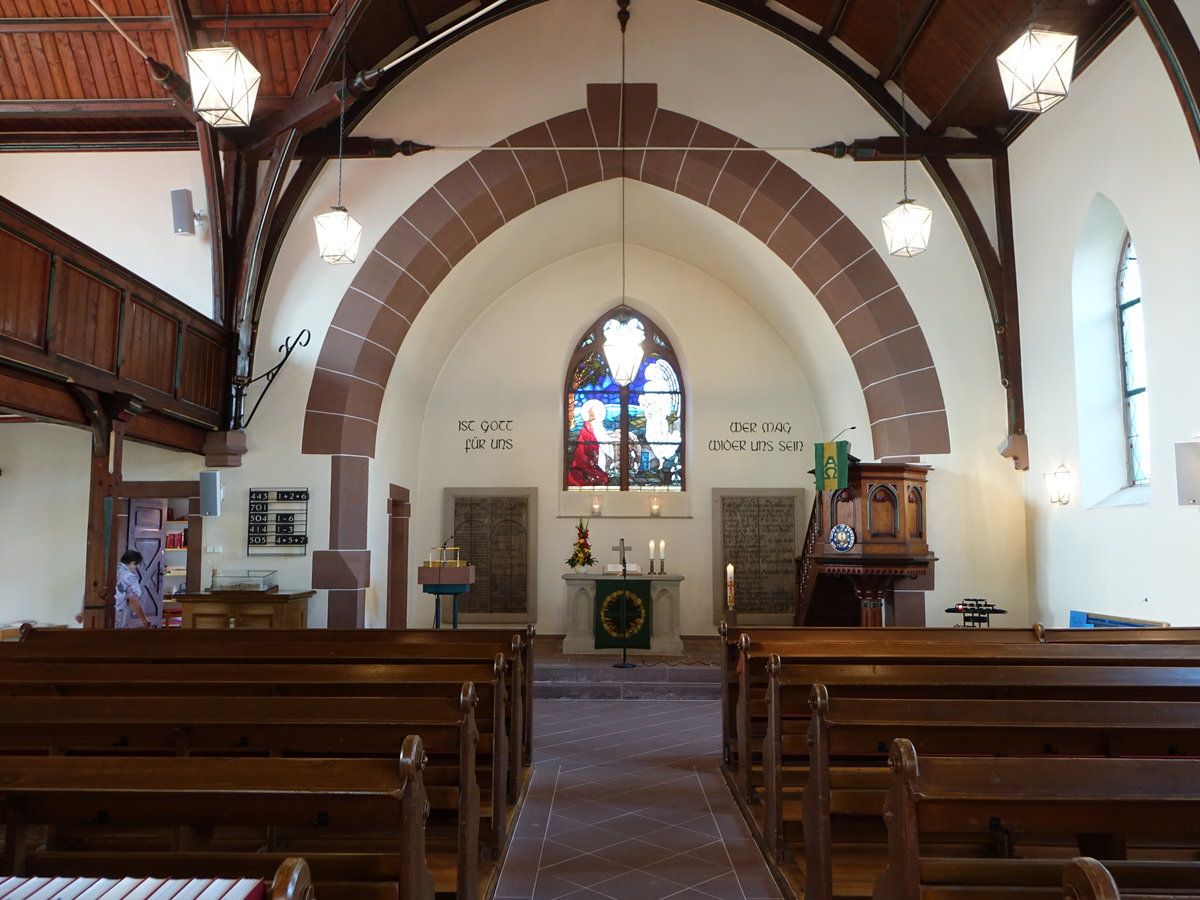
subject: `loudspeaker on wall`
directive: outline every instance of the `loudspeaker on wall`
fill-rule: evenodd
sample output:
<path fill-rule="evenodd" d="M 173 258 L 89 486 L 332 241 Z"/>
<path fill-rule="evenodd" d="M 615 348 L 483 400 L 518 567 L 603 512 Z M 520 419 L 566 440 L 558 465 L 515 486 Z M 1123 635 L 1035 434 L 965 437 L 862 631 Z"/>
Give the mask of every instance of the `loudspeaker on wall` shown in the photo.
<path fill-rule="evenodd" d="M 222 490 L 219 471 L 211 470 L 199 471 L 200 503 L 200 516 L 220 516 Z"/>
<path fill-rule="evenodd" d="M 196 234 L 192 195 L 190 189 L 177 189 L 171 191 L 171 202 L 174 234 Z"/>
<path fill-rule="evenodd" d="M 1175 443 L 1175 452 L 1178 498 L 1178 505 L 1185 506 L 1200 505 L 1200 441 Z"/>

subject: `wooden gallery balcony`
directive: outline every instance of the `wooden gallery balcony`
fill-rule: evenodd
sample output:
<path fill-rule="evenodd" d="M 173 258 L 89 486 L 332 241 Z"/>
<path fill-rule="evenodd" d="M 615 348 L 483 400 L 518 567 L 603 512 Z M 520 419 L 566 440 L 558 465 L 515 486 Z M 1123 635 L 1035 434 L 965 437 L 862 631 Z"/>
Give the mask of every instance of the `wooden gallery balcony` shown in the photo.
<path fill-rule="evenodd" d="M 0 197 L 0 408 L 39 419 L 92 426 L 99 407 L 112 416 L 116 407 L 134 413 L 126 428 L 126 436 L 199 453 L 206 434 L 222 427 L 228 397 L 231 337 L 220 325 L 18 206 Z M 115 407 L 106 400 L 110 397 L 120 400 Z"/>

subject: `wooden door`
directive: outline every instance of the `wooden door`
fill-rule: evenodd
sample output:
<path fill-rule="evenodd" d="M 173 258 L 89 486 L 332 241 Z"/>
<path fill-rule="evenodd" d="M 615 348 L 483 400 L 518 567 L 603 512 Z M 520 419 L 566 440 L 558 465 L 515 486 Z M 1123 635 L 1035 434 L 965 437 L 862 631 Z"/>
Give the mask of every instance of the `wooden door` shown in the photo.
<path fill-rule="evenodd" d="M 162 622 L 164 550 L 168 503 L 166 499 L 130 498 L 129 503 L 129 525 L 127 539 L 127 546 L 140 552 L 143 557 L 140 573 L 143 590 L 142 602 L 144 612 L 152 622 Z"/>
<path fill-rule="evenodd" d="M 409 533 L 411 511 L 410 493 L 407 488 L 392 484 L 388 503 L 389 517 L 388 542 L 388 572 L 386 610 L 387 628 L 395 630 L 408 629 L 408 599 Z"/>

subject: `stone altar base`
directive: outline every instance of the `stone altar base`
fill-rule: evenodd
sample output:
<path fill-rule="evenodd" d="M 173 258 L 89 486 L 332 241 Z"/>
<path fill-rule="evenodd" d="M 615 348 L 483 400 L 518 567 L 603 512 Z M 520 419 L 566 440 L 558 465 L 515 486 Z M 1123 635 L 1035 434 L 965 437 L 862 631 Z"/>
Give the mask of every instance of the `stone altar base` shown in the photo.
<path fill-rule="evenodd" d="M 622 581 L 621 576 L 584 573 L 569 573 L 562 576 L 565 584 L 568 615 L 568 631 L 564 638 L 562 652 L 566 654 L 620 654 L 620 648 L 596 649 L 593 628 L 597 582 L 607 586 Z M 652 620 L 651 645 L 649 649 L 628 649 L 627 655 L 640 656 L 682 655 L 684 650 L 679 631 L 679 607 L 681 575 L 666 574 L 662 575 L 638 575 L 630 579 L 651 582 L 651 616 Z"/>

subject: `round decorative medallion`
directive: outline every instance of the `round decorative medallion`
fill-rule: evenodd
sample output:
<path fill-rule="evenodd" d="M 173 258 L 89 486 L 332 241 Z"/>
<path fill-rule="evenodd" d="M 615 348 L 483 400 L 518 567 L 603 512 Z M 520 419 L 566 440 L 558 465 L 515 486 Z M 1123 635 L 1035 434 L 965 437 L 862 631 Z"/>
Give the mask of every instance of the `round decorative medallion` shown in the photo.
<path fill-rule="evenodd" d="M 601 602 L 600 619 L 605 632 L 611 637 L 624 640 L 630 638 L 639 633 L 643 626 L 646 618 L 646 610 L 643 600 L 628 590 L 619 590 L 610 594 Z"/>
<path fill-rule="evenodd" d="M 843 524 L 837 524 L 831 529 L 829 541 L 835 550 L 842 552 L 850 550 L 856 544 L 856 537 L 854 531 L 849 525 Z"/>

